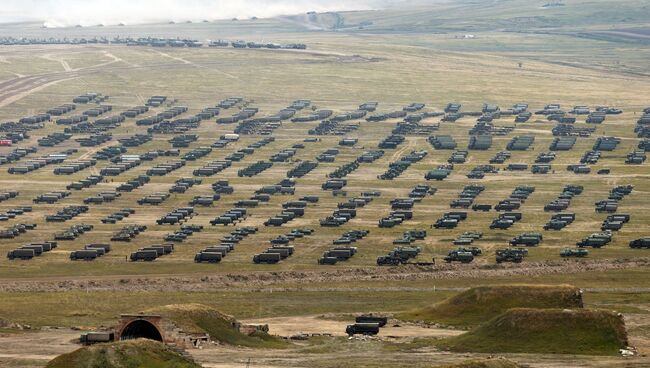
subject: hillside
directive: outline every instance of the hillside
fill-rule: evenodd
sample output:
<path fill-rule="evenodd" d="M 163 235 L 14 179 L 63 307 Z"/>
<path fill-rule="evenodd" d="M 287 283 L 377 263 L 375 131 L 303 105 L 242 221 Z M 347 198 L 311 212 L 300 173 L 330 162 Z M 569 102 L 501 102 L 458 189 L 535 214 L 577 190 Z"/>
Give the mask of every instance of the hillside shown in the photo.
<path fill-rule="evenodd" d="M 555 354 L 605 355 L 617 355 L 619 350 L 628 346 L 627 334 L 622 317 L 608 311 L 555 309 L 542 310 L 538 309 L 511 309 L 471 331 L 459 336 L 445 339 L 438 346 L 454 351 L 466 351 L 488 353 L 532 353 Z"/>
<path fill-rule="evenodd" d="M 480 32 L 500 30 L 544 30 L 562 28 L 571 29 L 608 28 L 612 25 L 645 25 L 650 14 L 650 7 L 646 2 L 638 0 L 617 1 L 615 8 L 612 1 L 572 0 L 561 1 L 543 0 L 504 0 L 490 1 L 468 0 L 454 1 L 414 1 L 400 2 L 380 10 L 299 15 L 285 18 L 302 23 L 308 28 L 333 31 L 370 32 L 382 33 L 389 32 L 415 32 L 419 33 L 438 32 Z"/>
<path fill-rule="evenodd" d="M 283 348 L 287 346 L 287 343 L 262 331 L 258 331 L 249 336 L 238 331 L 235 326 L 239 324 L 233 317 L 223 314 L 216 310 L 208 306 L 200 304 L 174 304 L 151 309 L 147 312 L 158 314 L 170 320 L 184 331 L 190 333 L 206 333 L 210 335 L 211 339 L 225 344 L 250 347 L 263 348 Z"/>
<path fill-rule="evenodd" d="M 59 356 L 48 363 L 45 368 L 84 368 L 91 367 L 114 368 L 200 368 L 201 366 L 175 352 L 163 344 L 155 341 L 143 339 L 117 342 L 108 344 L 100 344 L 81 348 L 70 353 Z"/>
<path fill-rule="evenodd" d="M 510 285 L 508 286 L 482 287 L 473 288 L 435 305 L 399 314 L 395 317 L 405 320 L 414 320 L 458 326 L 470 326 L 479 324 L 492 318 L 512 308 L 583 308 L 582 297 L 580 290 L 572 286 L 552 286 Z"/>

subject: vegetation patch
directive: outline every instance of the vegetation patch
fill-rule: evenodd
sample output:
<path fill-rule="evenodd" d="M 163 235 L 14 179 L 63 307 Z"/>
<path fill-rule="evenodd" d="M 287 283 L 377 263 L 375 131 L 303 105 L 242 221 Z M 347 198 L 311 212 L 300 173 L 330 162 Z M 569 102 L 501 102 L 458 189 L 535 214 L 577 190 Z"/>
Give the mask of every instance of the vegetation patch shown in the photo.
<path fill-rule="evenodd" d="M 582 294 L 578 288 L 568 285 L 551 286 L 541 285 L 510 285 L 506 286 L 490 286 L 473 288 L 434 305 L 410 311 L 396 315 L 399 320 L 420 321 L 463 327 L 474 326 L 489 320 L 511 308 L 583 308 Z"/>
<path fill-rule="evenodd" d="M 256 331 L 250 335 L 240 332 L 239 327 L 241 324 L 233 317 L 222 313 L 209 306 L 201 304 L 174 304 L 160 307 L 148 310 L 147 313 L 152 313 L 157 314 L 172 321 L 178 327 L 188 333 L 205 333 L 209 334 L 211 339 L 225 344 L 258 348 L 283 348 L 288 346 L 288 343 L 263 331 Z"/>
<path fill-rule="evenodd" d="M 473 330 L 462 335 L 441 340 L 437 344 L 442 348 L 454 351 L 466 351 L 486 353 L 526 353 L 557 354 L 606 355 L 616 355 L 619 349 L 629 346 L 623 317 L 608 311 L 579 309 L 541 309 L 515 308 L 507 311 Z"/>
<path fill-rule="evenodd" d="M 47 364 L 45 368 L 92 368 L 96 367 L 109 368 L 200 368 L 200 365 L 172 350 L 162 343 L 146 339 L 138 339 L 83 347 L 72 352 L 58 356 Z"/>

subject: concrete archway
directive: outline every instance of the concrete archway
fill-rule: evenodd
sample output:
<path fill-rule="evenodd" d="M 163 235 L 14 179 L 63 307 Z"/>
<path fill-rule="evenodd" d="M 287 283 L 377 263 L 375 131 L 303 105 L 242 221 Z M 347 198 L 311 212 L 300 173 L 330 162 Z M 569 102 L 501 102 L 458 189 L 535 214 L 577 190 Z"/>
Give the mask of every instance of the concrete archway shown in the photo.
<path fill-rule="evenodd" d="M 119 340 L 128 340 L 140 338 L 144 338 L 162 342 L 164 341 L 163 336 L 156 325 L 149 321 L 145 319 L 136 319 L 123 326 L 121 331 L 119 335 Z"/>

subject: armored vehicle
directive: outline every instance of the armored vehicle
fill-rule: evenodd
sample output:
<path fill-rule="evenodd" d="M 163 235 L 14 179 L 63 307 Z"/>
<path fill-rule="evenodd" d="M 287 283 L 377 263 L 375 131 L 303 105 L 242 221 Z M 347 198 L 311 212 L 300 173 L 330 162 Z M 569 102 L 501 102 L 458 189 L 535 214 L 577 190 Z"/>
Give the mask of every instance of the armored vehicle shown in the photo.
<path fill-rule="evenodd" d="M 515 249 L 501 249 L 496 251 L 496 263 L 509 262 L 518 263 L 522 262 L 524 257 L 523 253 Z"/>
<path fill-rule="evenodd" d="M 448 263 L 455 262 L 467 263 L 471 263 L 474 259 L 474 255 L 470 252 L 464 252 L 456 250 L 450 252 L 449 253 L 445 258 L 444 256 L 444 261 Z"/>
<path fill-rule="evenodd" d="M 650 237 L 647 237 L 643 238 L 637 239 L 630 241 L 629 246 L 632 248 L 650 248 Z"/>

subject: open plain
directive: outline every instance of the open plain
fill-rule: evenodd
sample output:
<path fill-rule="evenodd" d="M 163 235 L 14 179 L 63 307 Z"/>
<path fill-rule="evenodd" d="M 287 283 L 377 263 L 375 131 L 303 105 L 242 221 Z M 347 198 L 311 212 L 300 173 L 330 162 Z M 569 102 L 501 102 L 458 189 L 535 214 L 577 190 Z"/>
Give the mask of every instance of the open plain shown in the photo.
<path fill-rule="evenodd" d="M 55 356 L 75 350 L 78 333 L 115 326 L 120 314 L 141 312 L 171 304 L 201 303 L 250 324 L 269 324 L 269 334 L 288 337 L 306 333 L 310 338 L 291 341 L 280 349 L 211 344 L 186 350 L 203 367 L 429 367 L 471 359 L 501 356 L 528 367 L 650 367 L 650 250 L 629 247 L 631 241 L 650 236 L 650 170 L 647 162 L 628 164 L 625 159 L 649 138 L 637 135 L 636 126 L 650 102 L 650 47 L 647 38 L 649 7 L 642 1 L 622 0 L 615 14 L 603 15 L 612 1 L 573 1 L 558 9 L 512 0 L 486 6 L 467 1 L 419 3 L 413 8 L 200 23 L 43 29 L 36 24 L 0 25 L 0 35 L 9 37 L 97 37 L 154 36 L 307 44 L 307 50 L 216 47 L 180 48 L 117 44 L 0 45 L 0 137 L 12 131 L 9 124 L 73 101 L 76 96 L 92 93 L 110 97 L 102 102 L 76 103 L 76 109 L 45 121 L 26 138 L 0 150 L 5 157 L 17 148 L 37 147 L 36 151 L 0 166 L 0 192 L 18 191 L 18 196 L 0 202 L 0 213 L 29 205 L 33 210 L 0 222 L 0 231 L 20 223 L 38 225 L 11 239 L 0 239 L 0 251 L 3 255 L 26 244 L 44 242 L 73 225 L 88 224 L 93 228 L 30 260 L 0 259 L 0 367 L 43 367 Z M 434 304 L 474 286 L 571 284 L 583 290 L 584 307 L 622 313 L 635 356 L 496 352 L 492 353 L 450 352 L 436 342 L 466 332 L 464 327 L 395 319 L 402 313 Z M 117 175 L 104 175 L 97 184 L 78 190 L 65 188 L 114 164 L 109 160 L 96 159 L 98 153 L 140 133 L 151 138 L 120 153 L 135 156 L 176 149 L 169 140 L 176 136 L 196 135 L 175 157 L 158 154 Z M 607 213 L 594 210 L 618 186 L 634 187 L 618 204 L 617 214 L 629 214 L 629 219 L 603 248 L 590 248 L 586 258 L 560 257 L 560 252 L 601 229 Z M 91 122 L 145 105 L 151 96 L 167 96 L 164 103 L 106 129 L 97 124 L 49 147 L 39 145 L 39 139 L 74 127 L 55 121 L 104 105 L 113 108 Z M 506 111 L 519 103 L 529 104 L 530 120 L 515 124 L 515 115 L 501 114 L 488 121 L 491 146 L 484 150 L 471 149 L 444 180 L 425 180 L 426 174 L 444 164 L 456 150 L 466 150 L 487 103 Z M 500 212 L 449 207 L 469 184 L 484 186 L 472 203 L 496 205 L 520 186 L 535 188 L 516 210 L 523 217 L 507 229 L 489 228 Z M 282 118 L 277 124 L 258 121 L 292 105 L 297 99 L 310 101 L 292 117 L 304 117 L 320 110 L 333 110 L 332 118 L 355 111 L 365 102 L 378 102 L 375 112 L 337 122 L 349 131 L 339 134 L 317 134 L 324 118 L 304 123 Z M 586 131 L 569 150 L 556 150 L 548 174 L 530 171 L 539 155 L 550 151 L 559 122 L 535 112 L 555 103 L 577 121 L 569 126 Z M 287 178 L 288 172 L 307 161 L 319 164 L 294 182 L 290 194 L 273 193 L 250 208 L 241 223 L 214 226 L 209 222 Z M 237 95 L 241 100 L 194 125 L 179 123 L 166 130 L 135 122 L 181 105 L 188 109 L 169 121 L 188 119 Z M 378 267 L 377 260 L 395 248 L 394 240 L 413 229 L 426 230 L 426 237 L 409 245 L 420 247 L 419 255 L 405 264 Z M 292 240 L 293 255 L 274 264 L 254 264 L 253 257 L 271 246 L 269 241 L 294 229 L 313 229 L 313 234 Z M 243 226 L 258 228 L 217 263 L 195 263 L 196 254 Z M 174 241 L 174 251 L 151 262 L 129 261 L 131 254 L 148 245 L 169 243 L 164 237 L 190 224 L 204 227 L 182 241 Z M 390 316 L 389 326 L 376 337 L 346 339 L 345 328 L 357 315 L 370 312 Z M 560 230 L 542 229 L 555 212 L 544 210 L 569 184 L 584 188 L 561 213 L 575 213 L 575 220 Z M 435 188 L 412 206 L 412 217 L 390 228 L 377 225 L 392 212 L 392 200 L 408 197 L 417 184 Z M 369 230 L 368 235 L 355 242 L 355 256 L 330 266 L 317 263 L 343 233 L 353 230 Z M 223 194 L 210 206 L 194 206 L 194 214 L 179 224 L 160 224 L 156 221 L 178 208 L 189 207 L 194 197 L 216 195 L 213 183 L 225 180 L 235 190 Z M 528 248 L 522 263 L 496 263 L 495 256 L 517 235 L 542 232 L 542 243 Z M 442 259 L 455 249 L 454 240 L 469 230 L 483 233 L 472 245 L 483 250 L 471 263 L 447 263 Z M 423 134 L 397 131 L 405 116 L 370 122 L 369 117 L 401 110 L 414 102 L 426 105 L 407 116 L 425 113 L 415 125 L 428 131 Z M 356 209 L 356 216 L 338 226 L 320 226 L 342 204 L 369 192 L 380 193 Z M 348 182 L 336 194 L 321 187 L 339 167 L 355 163 L 364 153 L 381 149 L 384 153 L 370 162 L 361 162 L 343 178 Z M 111 191 L 121 193 L 113 201 L 86 204 L 89 210 L 63 222 L 46 221 L 46 216 Z M 603 136 L 620 139 L 614 150 L 602 150 L 586 175 L 569 171 Z M 319 196 L 318 202 L 305 204 L 304 213 L 280 226 L 264 226 L 265 222 L 304 196 Z M 29 161 L 67 151 L 64 160 L 23 174 L 11 174 L 8 169 Z M 111 252 L 92 261 L 72 261 L 69 254 L 90 244 L 111 244 Z M 583 104 L 593 113 L 599 105 L 622 110 L 598 124 L 586 124 L 587 115 L 568 112 Z M 510 158 L 479 180 L 466 177 L 476 166 L 487 165 L 500 151 L 511 151 Z M 468 218 L 451 229 L 431 228 L 446 212 L 465 211 Z M 390 181 L 379 177 L 413 151 L 423 155 Z M 55 175 L 56 167 L 93 158 L 96 163 L 69 175 Z M 111 241 L 114 234 L 127 225 L 147 226 L 129 241 Z M 207 163 L 229 160 L 229 166 L 211 176 L 195 175 Z M 458 146 L 454 149 L 434 149 L 429 136 L 450 136 Z M 164 175 L 151 175 L 151 168 L 184 158 L 184 165 Z M 237 114 L 256 107 L 255 116 L 229 124 L 217 124 L 217 119 Z M 521 136 L 534 136 L 534 142 L 525 150 L 507 150 L 510 141 Z M 240 176 L 240 172 L 258 161 L 274 163 L 253 177 Z M 118 187 L 143 174 L 151 180 L 133 191 L 119 191 Z M 38 196 L 55 191 L 71 192 L 54 203 L 33 203 Z M 76 139 L 110 133 L 110 140 L 86 148 Z M 169 192 L 179 178 L 201 179 L 183 192 Z M 111 225 L 101 219 L 128 207 L 135 212 Z M 159 205 L 139 204 L 139 199 L 157 193 L 170 194 Z M 446 121 L 448 103 L 462 103 L 461 114 L 456 121 Z M 228 157 L 268 137 L 274 138 L 235 161 Z M 392 148 L 378 148 L 385 138 L 395 134 L 405 138 Z M 186 155 L 201 147 L 210 147 L 207 155 L 191 160 Z M 316 158 L 329 149 L 339 150 L 330 163 Z M 239 138 L 222 146 L 214 144 L 235 131 Z M 285 160 L 270 160 L 283 149 L 295 152 Z M 257 118 L 252 134 L 236 129 Z M 507 170 L 508 164 L 527 164 L 525 171 Z M 340 145 L 344 138 L 358 139 L 353 145 Z"/>

